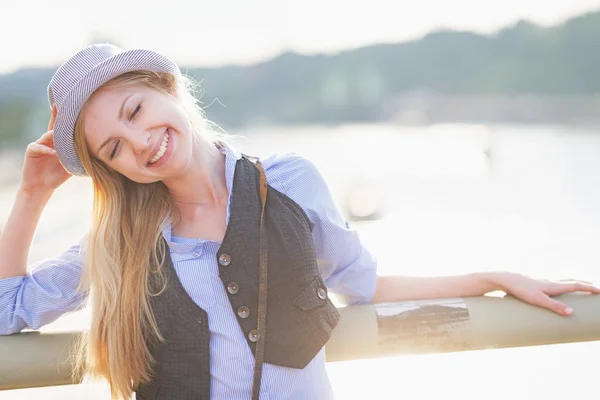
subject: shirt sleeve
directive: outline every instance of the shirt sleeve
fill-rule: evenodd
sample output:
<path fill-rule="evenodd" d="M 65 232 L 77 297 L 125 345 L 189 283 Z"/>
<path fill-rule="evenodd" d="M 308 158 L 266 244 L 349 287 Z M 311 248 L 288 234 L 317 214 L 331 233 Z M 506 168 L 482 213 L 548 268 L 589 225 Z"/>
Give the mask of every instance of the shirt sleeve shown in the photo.
<path fill-rule="evenodd" d="M 81 278 L 84 255 L 80 245 L 74 245 L 55 258 L 44 261 L 34 266 L 27 275 L 3 279 L 0 280 L 0 335 L 8 335 L 19 332 L 24 329 L 37 329 L 52 322 L 65 313 L 84 308 L 88 294 L 77 291 Z"/>
<path fill-rule="evenodd" d="M 348 304 L 361 304 L 370 302 L 375 292 L 377 260 L 361 242 L 358 232 L 346 221 L 335 202 L 328 184 L 314 163 L 296 154 L 287 154 L 267 158 L 263 161 L 269 184 L 289 197 L 303 208 L 313 226 L 312 234 L 318 263 L 325 283 L 332 292 L 344 296 Z"/>

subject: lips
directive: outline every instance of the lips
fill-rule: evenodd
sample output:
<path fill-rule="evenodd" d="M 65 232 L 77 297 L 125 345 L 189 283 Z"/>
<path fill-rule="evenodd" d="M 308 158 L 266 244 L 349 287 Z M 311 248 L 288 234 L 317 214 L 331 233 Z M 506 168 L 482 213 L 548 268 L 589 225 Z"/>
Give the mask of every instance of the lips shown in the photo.
<path fill-rule="evenodd" d="M 173 150 L 174 143 L 175 139 L 172 129 L 167 129 L 161 141 L 156 144 L 154 148 L 153 154 L 147 164 L 147 168 L 156 168 L 161 166 L 167 162 Z M 155 160 L 154 164 L 149 162 Z M 166 146 L 162 145 L 166 142 Z"/>
<path fill-rule="evenodd" d="M 161 138 L 157 142 L 153 149 L 152 156 L 148 159 L 147 165 L 151 165 L 159 161 L 163 157 L 167 147 L 169 139 L 169 130 L 167 129 Z"/>

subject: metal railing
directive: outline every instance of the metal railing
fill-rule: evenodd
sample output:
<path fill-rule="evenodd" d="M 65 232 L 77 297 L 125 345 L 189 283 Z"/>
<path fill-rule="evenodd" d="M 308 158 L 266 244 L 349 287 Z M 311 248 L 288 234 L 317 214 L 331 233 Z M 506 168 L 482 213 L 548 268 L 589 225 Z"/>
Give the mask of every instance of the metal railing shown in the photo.
<path fill-rule="evenodd" d="M 511 297 L 481 297 L 429 300 L 364 305 L 341 308 L 342 318 L 326 348 L 327 361 L 332 362 L 405 354 L 434 353 L 566 343 L 600 340 L 600 295 L 570 294 L 557 297 L 575 309 L 575 313 L 569 317 L 560 316 L 544 309 L 526 304 Z M 47 333 L 26 332 L 0 338 L 0 390 L 72 384 L 70 359 L 73 344 L 78 332 Z"/>

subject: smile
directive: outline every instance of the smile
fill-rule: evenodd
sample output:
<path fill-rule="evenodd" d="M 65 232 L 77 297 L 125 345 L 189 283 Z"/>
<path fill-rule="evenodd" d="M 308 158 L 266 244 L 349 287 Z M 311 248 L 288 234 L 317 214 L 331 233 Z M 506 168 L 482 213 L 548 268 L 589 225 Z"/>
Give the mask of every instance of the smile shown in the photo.
<path fill-rule="evenodd" d="M 169 131 L 165 132 L 164 137 L 160 146 L 160 147 L 154 156 L 149 162 L 149 164 L 153 164 L 160 160 L 164 155 L 166 151 L 169 140 L 169 136 L 168 132 Z"/>

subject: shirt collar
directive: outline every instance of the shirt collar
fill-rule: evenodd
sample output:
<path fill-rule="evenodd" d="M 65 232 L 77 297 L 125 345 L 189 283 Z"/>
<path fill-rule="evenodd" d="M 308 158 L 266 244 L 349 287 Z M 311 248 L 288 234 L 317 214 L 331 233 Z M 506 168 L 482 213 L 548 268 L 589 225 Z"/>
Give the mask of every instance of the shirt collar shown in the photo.
<path fill-rule="evenodd" d="M 233 185 L 234 175 L 237 162 L 243 155 L 233 146 L 229 144 L 224 141 L 216 142 L 217 147 L 224 153 L 226 157 L 225 168 L 225 175 L 227 188 L 229 193 L 228 210 L 227 215 L 229 215 L 229 205 L 231 200 Z"/>

